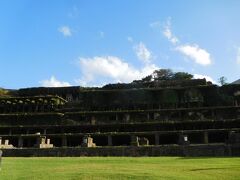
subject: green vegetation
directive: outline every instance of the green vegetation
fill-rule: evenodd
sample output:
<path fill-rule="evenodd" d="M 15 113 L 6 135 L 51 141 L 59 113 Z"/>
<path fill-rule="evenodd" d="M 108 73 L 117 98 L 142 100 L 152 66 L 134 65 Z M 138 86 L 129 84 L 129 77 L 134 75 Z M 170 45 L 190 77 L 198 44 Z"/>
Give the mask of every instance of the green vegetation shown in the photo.
<path fill-rule="evenodd" d="M 0 179 L 3 180 L 25 179 L 29 180 L 38 179 L 52 179 L 50 180 L 58 179 L 103 179 L 150 179 L 196 179 L 239 179 L 240 175 L 240 158 L 192 158 L 170 157 L 127 157 L 86 157 L 50 158 L 44 157 L 46 158 L 3 158 L 2 165 L 2 169 L 0 172 Z"/>
<path fill-rule="evenodd" d="M 162 87 L 160 88 L 173 87 L 178 87 L 193 86 L 206 85 L 206 79 L 193 79 L 193 75 L 186 72 L 174 72 L 170 69 L 159 69 L 157 70 L 156 70 L 151 74 L 139 80 L 134 80 L 134 81 L 130 83 L 126 83 L 108 84 L 102 87 L 104 89 L 126 89 L 143 88 Z M 212 82 L 208 82 L 209 85 Z"/>
<path fill-rule="evenodd" d="M 0 89 L 0 97 L 3 96 L 5 96 L 9 94 L 9 91 L 5 89 L 1 88 Z"/>
<path fill-rule="evenodd" d="M 221 85 L 226 85 L 227 83 L 227 78 L 223 76 L 219 78 L 218 81 Z"/>
<path fill-rule="evenodd" d="M 189 80 L 193 78 L 193 75 L 190 74 L 185 72 L 176 72 L 176 73 L 174 72 L 170 69 L 158 69 L 160 70 L 155 70 L 152 74 L 145 77 L 140 80 L 136 80 L 133 82 L 146 82 L 157 81 L 174 80 Z"/>

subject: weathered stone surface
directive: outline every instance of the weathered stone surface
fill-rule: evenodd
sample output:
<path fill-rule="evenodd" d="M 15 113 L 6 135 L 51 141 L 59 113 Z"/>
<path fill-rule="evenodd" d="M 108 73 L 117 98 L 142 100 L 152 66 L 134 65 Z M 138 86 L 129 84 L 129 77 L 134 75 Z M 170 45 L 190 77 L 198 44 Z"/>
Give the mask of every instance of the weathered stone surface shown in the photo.
<path fill-rule="evenodd" d="M 8 139 L 6 139 L 3 141 L 3 139 L 0 137 L 0 149 L 11 149 L 11 148 L 14 148 L 12 144 L 9 144 L 9 140 Z M 4 142 L 4 143 L 3 143 Z"/>
<path fill-rule="evenodd" d="M 50 144 L 50 139 L 47 139 L 46 136 L 39 136 L 37 139 L 37 141 L 35 145 L 36 148 L 53 148 L 53 144 Z"/>
<path fill-rule="evenodd" d="M 240 85 L 227 85 L 220 87 L 207 82 L 203 80 L 157 80 L 153 82 L 147 82 L 135 81 L 129 84 L 111 84 L 101 88 L 66 87 L 60 88 L 31 88 L 21 89 L 0 97 L 0 136 L 5 140 L 0 142 L 0 147 L 8 154 L 39 156 L 43 155 L 52 156 L 98 155 L 109 156 L 147 156 L 170 155 L 186 156 L 205 155 L 239 155 L 240 131 Z M 13 148 L 7 150 L 3 148 Z M 215 143 L 222 143 L 221 145 Z"/>
<path fill-rule="evenodd" d="M 178 144 L 183 145 L 189 145 L 190 143 L 188 139 L 188 136 L 183 134 L 180 134 L 179 137 Z"/>
<path fill-rule="evenodd" d="M 191 145 L 187 146 L 175 145 L 150 146 L 138 146 L 140 147 L 132 146 L 110 147 L 101 147 L 91 148 L 83 147 L 69 148 L 71 147 L 65 148 L 37 149 L 35 148 L 11 149 L 3 149 L 4 156 L 7 157 L 16 156 L 14 157 L 43 156 L 240 156 L 240 146 L 235 145 L 217 144 L 210 144 L 206 145 Z"/>
<path fill-rule="evenodd" d="M 83 141 L 81 145 L 83 147 L 96 147 L 96 145 L 97 144 L 93 143 L 93 138 L 90 137 L 92 136 L 84 136 L 83 139 Z"/>

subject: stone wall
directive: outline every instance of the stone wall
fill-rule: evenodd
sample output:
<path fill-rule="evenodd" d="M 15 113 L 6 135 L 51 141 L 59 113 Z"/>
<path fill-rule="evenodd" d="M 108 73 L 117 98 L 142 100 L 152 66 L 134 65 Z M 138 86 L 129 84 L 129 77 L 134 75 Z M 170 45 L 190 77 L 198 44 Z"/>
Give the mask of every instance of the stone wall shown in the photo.
<path fill-rule="evenodd" d="M 183 156 L 187 156 L 191 157 L 196 156 L 240 156 L 240 145 L 211 144 L 207 145 L 193 145 L 185 146 L 175 145 L 153 146 L 143 146 L 139 147 L 135 146 L 130 146 L 108 147 L 98 147 L 86 148 L 82 147 L 74 148 L 52 148 L 40 149 L 36 148 L 20 149 L 3 149 L 3 157 L 40 157 L 53 156 L 57 157 L 68 156 L 76 156 L 74 157 L 81 156 Z"/>

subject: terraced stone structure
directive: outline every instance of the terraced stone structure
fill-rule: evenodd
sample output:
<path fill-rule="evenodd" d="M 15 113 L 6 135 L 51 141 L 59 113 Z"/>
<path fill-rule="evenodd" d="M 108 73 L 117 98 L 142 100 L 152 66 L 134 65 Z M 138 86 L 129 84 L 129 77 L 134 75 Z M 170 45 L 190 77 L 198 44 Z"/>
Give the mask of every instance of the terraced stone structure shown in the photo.
<path fill-rule="evenodd" d="M 0 98 L 0 139 L 7 139 L 12 148 L 5 149 L 1 145 L 4 156 L 75 156 L 86 155 L 91 156 L 95 155 L 104 156 L 150 156 L 169 155 L 192 156 L 204 155 L 217 156 L 240 156 L 240 85 L 225 85 L 220 87 L 200 79 L 201 80 L 163 81 L 135 84 L 112 84 L 99 88 L 68 87 L 56 88 L 29 88 L 17 90 Z"/>

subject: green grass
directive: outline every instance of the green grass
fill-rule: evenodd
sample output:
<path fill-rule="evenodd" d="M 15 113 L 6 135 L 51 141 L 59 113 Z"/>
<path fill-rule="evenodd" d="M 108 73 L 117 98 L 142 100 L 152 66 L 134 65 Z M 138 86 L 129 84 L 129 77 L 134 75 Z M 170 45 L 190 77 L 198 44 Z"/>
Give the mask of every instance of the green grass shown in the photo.
<path fill-rule="evenodd" d="M 52 180 L 67 179 L 87 179 L 85 180 L 94 179 L 108 179 L 112 180 L 117 179 L 183 179 L 199 179 L 203 180 L 210 179 L 215 179 L 219 180 L 224 179 L 230 180 L 231 179 L 240 179 L 240 158 L 192 158 L 170 157 L 94 157 L 68 157 L 60 158 L 50 157 L 52 158 L 43 157 L 41 158 L 3 158 L 2 163 L 2 169 L 0 172 L 0 180 L 6 180 L 24 179 L 35 180 L 48 179 Z"/>

